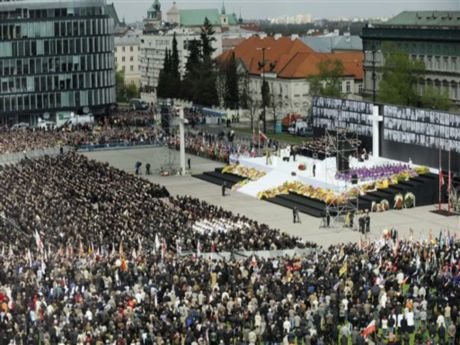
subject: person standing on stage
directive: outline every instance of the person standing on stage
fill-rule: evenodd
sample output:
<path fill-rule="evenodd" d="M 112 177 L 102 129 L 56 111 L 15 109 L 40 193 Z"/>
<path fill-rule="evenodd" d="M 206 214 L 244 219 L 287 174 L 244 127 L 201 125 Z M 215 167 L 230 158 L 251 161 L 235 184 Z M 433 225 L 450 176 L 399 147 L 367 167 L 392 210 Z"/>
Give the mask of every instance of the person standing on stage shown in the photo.
<path fill-rule="evenodd" d="M 295 163 L 296 159 L 297 150 L 295 146 L 292 146 L 291 148 L 291 152 L 290 152 L 293 157 L 293 160 Z"/>
<path fill-rule="evenodd" d="M 369 211 L 366 211 L 365 222 L 365 232 L 368 233 L 370 232 L 370 218 Z"/>
<path fill-rule="evenodd" d="M 222 196 L 225 197 L 226 193 L 227 184 L 225 180 L 222 185 Z"/>
<path fill-rule="evenodd" d="M 293 221 L 294 225 L 296 223 L 301 223 L 300 221 L 299 212 L 296 206 L 295 208 L 294 206 L 293 211 Z"/>

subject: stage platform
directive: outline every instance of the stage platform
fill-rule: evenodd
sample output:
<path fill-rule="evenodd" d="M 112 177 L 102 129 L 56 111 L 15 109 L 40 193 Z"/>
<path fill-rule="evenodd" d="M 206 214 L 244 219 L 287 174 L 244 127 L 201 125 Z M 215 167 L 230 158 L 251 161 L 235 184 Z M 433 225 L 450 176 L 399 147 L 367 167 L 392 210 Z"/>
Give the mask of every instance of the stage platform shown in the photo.
<path fill-rule="evenodd" d="M 333 191 L 337 193 L 341 193 L 347 191 L 353 187 L 352 183 L 341 180 L 338 180 L 335 176 L 337 172 L 336 165 L 336 158 L 332 157 L 321 160 L 303 156 L 297 156 L 295 163 L 291 156 L 289 161 L 284 161 L 281 157 L 273 156 L 271 159 L 271 164 L 267 164 L 266 157 L 260 157 L 252 158 L 248 157 L 240 158 L 239 162 L 242 166 L 266 172 L 267 174 L 263 181 L 259 180 L 246 185 L 239 191 L 245 194 L 256 197 L 258 192 L 279 186 L 285 182 L 292 182 L 297 181 L 314 187 Z M 369 168 L 375 166 L 380 166 L 390 164 L 400 164 L 405 162 L 400 162 L 383 158 L 370 157 L 367 161 L 361 162 L 354 158 L 350 159 L 350 168 Z M 373 181 L 359 181 L 357 185 L 362 185 Z M 298 168 L 300 164 L 304 164 L 306 169 L 302 171 Z M 313 177 L 313 166 L 316 165 L 316 173 Z M 263 189 L 257 187 L 263 183 Z M 271 180 L 273 183 L 266 183 Z"/>
<path fill-rule="evenodd" d="M 248 158 L 240 158 L 239 162 L 242 166 L 266 172 L 266 175 L 256 181 L 252 181 L 239 188 L 238 192 L 257 198 L 258 193 L 272 189 L 282 185 L 286 182 L 298 182 L 315 187 L 333 191 L 338 194 L 345 192 L 356 186 L 374 182 L 370 180 L 359 181 L 356 185 L 336 178 L 336 159 L 332 157 L 324 160 L 319 160 L 303 156 L 297 156 L 294 163 L 292 156 L 288 162 L 274 155 L 268 165 L 266 157 Z M 373 203 L 379 204 L 384 199 L 388 201 L 390 209 L 394 208 L 394 199 L 397 194 L 413 193 L 416 201 L 416 207 L 435 204 L 438 200 L 439 178 L 436 171 L 432 171 L 426 174 L 411 178 L 407 181 L 392 185 L 385 189 L 380 189 L 369 192 L 354 199 L 350 200 L 352 207 L 361 210 L 371 210 Z M 265 200 L 272 203 L 291 209 L 295 207 L 302 213 L 315 217 L 324 217 L 326 212 L 326 206 L 324 202 L 289 191 L 289 194 L 282 194 Z M 229 173 L 222 174 L 221 169 L 215 169 L 215 171 L 209 172 L 194 176 L 203 180 L 220 185 L 225 181 L 230 186 L 245 179 Z M 356 159 L 350 159 L 350 168 L 359 168 L 399 164 L 405 163 L 387 159 L 370 157 L 368 161 L 360 162 Z M 305 164 L 305 170 L 299 170 L 299 164 Z M 313 165 L 316 165 L 316 173 L 313 177 Z"/>

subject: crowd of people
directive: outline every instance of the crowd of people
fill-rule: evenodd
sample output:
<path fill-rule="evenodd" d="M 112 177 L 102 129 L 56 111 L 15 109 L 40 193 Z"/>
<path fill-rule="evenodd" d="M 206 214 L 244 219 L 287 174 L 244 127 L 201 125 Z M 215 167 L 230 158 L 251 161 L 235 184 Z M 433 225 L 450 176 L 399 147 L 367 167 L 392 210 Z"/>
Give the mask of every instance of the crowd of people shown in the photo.
<path fill-rule="evenodd" d="M 441 232 L 438 237 L 430 234 L 419 240 L 400 240 L 396 230 L 386 231 L 379 240 L 337 245 L 322 248 L 221 208 L 187 196 L 171 196 L 164 187 L 72 152 L 54 157 L 26 158 L 19 163 L 0 168 L 0 227 L 5 235 L 0 238 L 0 344 L 10 345 L 49 344 L 142 345 L 185 344 L 189 345 L 324 344 L 441 344 L 460 345 L 460 241 L 454 234 Z M 186 137 L 189 152 L 216 159 L 232 153 L 249 151 L 250 146 L 207 133 Z M 26 148 L 48 145 L 45 132 L 40 140 L 6 131 L 0 135 L 0 148 L 5 152 L 15 143 L 31 141 Z M 257 251 L 296 249 L 311 249 L 295 256 L 271 257 Z M 109 131 L 125 130 L 126 125 L 106 125 Z M 234 253 L 229 257 L 217 259 L 222 252 Z M 254 255 L 241 257 L 243 251 L 256 251 Z M 64 138 L 72 143 L 77 131 Z M 174 147 L 179 144 L 171 137 L 168 143 Z"/>
<path fill-rule="evenodd" d="M 176 244 L 186 251 L 195 251 L 199 241 L 204 252 L 211 251 L 212 245 L 215 251 L 248 250 L 267 250 L 303 247 L 303 242 L 241 216 L 235 215 L 220 208 L 190 197 L 171 197 L 165 188 L 98 162 L 90 160 L 76 153 L 70 153 L 60 156 L 37 159 L 26 159 L 18 165 L 7 166 L 1 171 L 0 200 L 0 223 L 25 249 L 33 243 L 35 231 L 55 248 L 72 244 L 77 245 L 80 240 L 97 248 L 104 246 L 116 246 L 123 241 L 129 244 L 138 244 L 139 238 L 143 243 L 143 247 L 151 248 L 158 236 L 169 247 L 176 248 Z M 197 234 L 190 231 L 194 223 L 204 219 L 215 221 L 226 219 L 236 225 L 226 231 L 209 234 Z"/>
<path fill-rule="evenodd" d="M 40 149 L 56 148 L 62 146 L 74 146 L 116 144 L 129 144 L 162 141 L 164 134 L 160 128 L 155 128 L 155 115 L 151 112 L 143 112 L 128 110 L 120 110 L 108 117 L 100 118 L 93 123 L 80 124 L 74 125 L 68 123 L 54 129 L 48 128 L 28 128 L 14 129 L 6 127 L 0 127 L 0 154 L 22 152 Z"/>
<path fill-rule="evenodd" d="M 231 158 L 236 159 L 235 157 L 250 156 L 255 154 L 255 148 L 250 141 L 237 139 L 232 132 L 224 133 L 214 133 L 198 132 L 194 134 L 189 132 L 186 138 L 185 149 L 187 153 L 213 160 L 229 163 Z M 169 138 L 169 146 L 175 149 L 179 149 L 180 145 L 180 137 L 177 135 L 171 135 Z"/>
<path fill-rule="evenodd" d="M 32 129 L 11 130 L 9 129 L 0 129 L 0 154 L 23 152 L 40 149 L 54 148 L 64 146 L 68 146 L 77 147 L 85 145 L 98 145 L 118 143 L 122 143 L 126 144 L 144 142 L 155 142 L 160 136 L 160 132 L 152 127 L 138 127 L 134 128 L 125 126 L 96 125 L 94 126 L 79 126 L 73 129 L 63 128 L 56 130 Z"/>

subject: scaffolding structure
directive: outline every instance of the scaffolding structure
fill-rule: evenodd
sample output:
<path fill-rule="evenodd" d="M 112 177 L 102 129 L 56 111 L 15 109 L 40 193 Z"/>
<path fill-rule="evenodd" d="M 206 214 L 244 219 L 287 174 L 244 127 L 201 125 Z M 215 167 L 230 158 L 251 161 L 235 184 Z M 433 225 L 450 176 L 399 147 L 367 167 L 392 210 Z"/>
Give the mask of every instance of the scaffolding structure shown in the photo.
<path fill-rule="evenodd" d="M 358 150 L 361 145 L 361 141 L 356 132 L 351 132 L 346 128 L 338 127 L 333 130 L 326 129 L 325 135 L 326 139 L 326 158 L 336 157 L 336 169 L 330 169 L 326 164 L 326 182 L 330 175 L 335 176 L 335 172 L 349 172 L 350 170 L 348 159 L 352 155 L 358 155 Z M 345 204 L 337 204 L 332 201 L 326 201 L 325 205 L 326 223 L 326 227 L 333 228 L 337 224 L 345 225 L 347 215 L 356 215 L 359 208 L 358 197 L 354 203 L 352 199 L 347 199 Z M 346 167 L 339 170 L 340 160 L 347 161 Z M 343 191 L 343 192 L 349 190 L 353 184 L 347 181 Z M 353 223 L 355 227 L 357 224 Z"/>
<path fill-rule="evenodd" d="M 179 121 L 177 121 L 176 116 L 177 115 L 172 109 L 167 113 L 162 114 L 167 116 L 168 120 L 167 126 L 169 133 L 170 137 L 175 138 L 173 143 L 166 141 L 164 144 L 164 148 L 168 151 L 163 154 L 163 163 L 158 171 L 161 176 L 168 176 L 177 175 L 180 170 L 180 165 L 178 161 L 178 153 L 176 149 L 177 142 L 176 138 L 180 137 L 179 136 Z"/>

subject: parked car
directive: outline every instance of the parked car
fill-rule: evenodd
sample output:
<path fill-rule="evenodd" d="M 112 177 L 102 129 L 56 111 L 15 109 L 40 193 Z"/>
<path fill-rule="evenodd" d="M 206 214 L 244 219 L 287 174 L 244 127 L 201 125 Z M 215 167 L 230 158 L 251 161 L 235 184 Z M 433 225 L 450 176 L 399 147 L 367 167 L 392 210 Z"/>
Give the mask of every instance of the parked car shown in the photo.
<path fill-rule="evenodd" d="M 130 109 L 133 110 L 148 110 L 149 106 L 148 105 L 144 100 L 138 99 L 131 99 L 129 102 Z"/>
<path fill-rule="evenodd" d="M 52 121 L 46 121 L 42 120 L 41 122 L 40 119 L 37 125 L 37 128 L 41 129 L 50 130 L 54 129 L 56 127 L 56 123 Z"/>
<path fill-rule="evenodd" d="M 14 124 L 11 128 L 12 130 L 16 130 L 21 129 L 28 128 L 30 127 L 28 123 L 22 122 Z"/>

